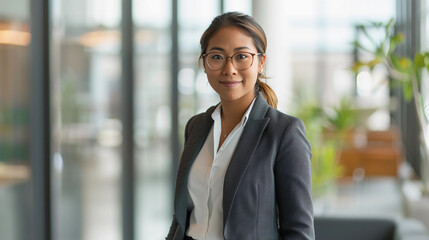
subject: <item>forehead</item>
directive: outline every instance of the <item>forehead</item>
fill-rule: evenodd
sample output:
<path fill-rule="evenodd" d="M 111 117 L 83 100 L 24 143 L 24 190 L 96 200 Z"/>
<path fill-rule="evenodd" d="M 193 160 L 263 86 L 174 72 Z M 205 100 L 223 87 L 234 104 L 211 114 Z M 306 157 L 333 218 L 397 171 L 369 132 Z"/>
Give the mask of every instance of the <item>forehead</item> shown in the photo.
<path fill-rule="evenodd" d="M 233 51 L 236 49 L 242 49 L 246 48 L 250 50 L 256 50 L 253 40 L 244 30 L 237 27 L 224 27 L 219 30 L 210 38 L 207 50 L 209 51 L 213 48 L 216 48 L 218 50 L 222 49 L 226 52 L 229 51 Z"/>

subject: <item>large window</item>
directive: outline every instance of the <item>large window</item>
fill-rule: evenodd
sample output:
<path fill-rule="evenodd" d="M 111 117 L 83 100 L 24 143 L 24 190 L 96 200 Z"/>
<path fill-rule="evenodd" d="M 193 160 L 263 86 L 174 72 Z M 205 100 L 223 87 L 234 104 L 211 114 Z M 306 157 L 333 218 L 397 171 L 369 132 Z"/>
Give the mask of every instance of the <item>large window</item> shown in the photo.
<path fill-rule="evenodd" d="M 178 90 L 180 95 L 179 114 L 180 137 L 183 138 L 184 134 L 184 127 L 188 119 L 197 112 L 205 111 L 210 106 L 218 101 L 217 97 L 208 82 L 201 63 L 199 61 L 199 56 L 201 51 L 199 41 L 202 34 L 216 15 L 220 13 L 220 6 L 219 1 L 213 0 L 203 2 L 196 0 L 186 0 L 179 3 L 179 61 Z"/>
<path fill-rule="evenodd" d="M 7 0 L 1 2 L 0 13 L 0 210 L 0 238 L 21 240 L 30 238 L 30 227 L 29 214 L 30 210 L 29 193 L 30 180 L 29 153 L 29 127 L 30 83 L 29 79 L 30 63 L 29 59 L 31 35 L 29 22 L 30 16 L 30 1 L 24 0 L 15 1 Z"/>
<path fill-rule="evenodd" d="M 337 106 L 343 98 L 355 98 L 355 104 L 364 111 L 374 111 L 367 121 L 369 129 L 384 130 L 390 127 L 389 110 L 389 90 L 388 83 L 384 71 L 366 72 L 356 77 L 351 70 L 354 58 L 352 42 L 362 33 L 356 32 L 355 25 L 369 25 L 373 22 L 387 23 L 395 14 L 395 2 L 391 0 L 363 1 L 355 2 L 332 0 L 307 0 L 296 2 L 287 7 L 285 11 L 290 23 L 287 40 L 290 46 L 294 98 L 295 102 L 291 107 L 298 106 L 304 102 L 319 102 L 322 106 L 331 107 Z M 360 53 L 360 60 L 364 60 L 366 53 Z"/>
<path fill-rule="evenodd" d="M 171 16 L 172 10 L 171 1 L 167 0 L 152 1 L 148 0 L 135 0 L 133 8 L 133 12 L 135 31 L 134 35 L 135 55 L 135 98 L 134 113 L 135 130 L 134 137 L 135 141 L 136 181 L 135 187 L 136 197 L 135 205 L 136 211 L 136 239 L 163 239 L 168 231 L 171 221 L 172 197 L 171 178 L 172 157 L 171 150 L 171 87 L 171 53 L 172 49 L 171 32 Z"/>
<path fill-rule="evenodd" d="M 52 0 L 52 59 L 51 63 L 52 81 L 51 94 L 52 98 L 53 166 L 53 173 L 54 233 L 54 239 L 73 240 L 79 239 L 88 240 L 97 239 L 116 240 L 121 239 L 121 193 L 120 188 L 121 166 L 121 136 L 122 124 L 120 120 L 121 110 L 120 106 L 121 92 L 120 78 L 121 74 L 121 43 L 120 38 L 121 0 L 97 0 L 84 1 L 66 0 Z"/>

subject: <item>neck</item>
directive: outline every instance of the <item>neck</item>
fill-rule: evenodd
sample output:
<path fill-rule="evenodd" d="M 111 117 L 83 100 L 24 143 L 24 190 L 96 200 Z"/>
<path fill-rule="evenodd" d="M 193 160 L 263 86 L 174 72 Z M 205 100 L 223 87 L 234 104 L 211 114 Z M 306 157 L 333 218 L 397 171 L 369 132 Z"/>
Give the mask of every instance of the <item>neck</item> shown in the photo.
<path fill-rule="evenodd" d="M 241 120 L 244 114 L 250 105 L 253 100 L 254 96 L 252 98 L 248 99 L 245 98 L 234 101 L 222 101 L 221 99 L 222 104 L 221 123 L 222 123 L 221 130 L 221 134 L 219 142 L 218 150 L 222 145 L 226 138 L 233 129 Z"/>
<path fill-rule="evenodd" d="M 242 118 L 244 114 L 252 102 L 255 96 L 251 97 L 253 98 L 245 99 L 239 99 L 235 101 L 229 102 L 231 101 L 221 101 L 222 105 L 222 120 L 226 122 L 234 125 L 239 122 Z"/>

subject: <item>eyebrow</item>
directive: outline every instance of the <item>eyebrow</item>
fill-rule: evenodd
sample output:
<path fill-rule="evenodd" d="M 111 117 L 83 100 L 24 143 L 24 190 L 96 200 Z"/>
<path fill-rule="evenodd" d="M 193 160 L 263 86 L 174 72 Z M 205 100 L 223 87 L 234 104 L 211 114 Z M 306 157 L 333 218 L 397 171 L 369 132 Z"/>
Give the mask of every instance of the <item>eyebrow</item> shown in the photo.
<path fill-rule="evenodd" d="M 245 49 L 249 50 L 251 48 L 245 47 L 247 46 L 244 46 L 240 47 L 234 48 L 234 51 L 244 50 Z M 213 47 L 208 51 L 216 50 L 225 52 L 225 50 L 223 48 L 219 47 Z"/>

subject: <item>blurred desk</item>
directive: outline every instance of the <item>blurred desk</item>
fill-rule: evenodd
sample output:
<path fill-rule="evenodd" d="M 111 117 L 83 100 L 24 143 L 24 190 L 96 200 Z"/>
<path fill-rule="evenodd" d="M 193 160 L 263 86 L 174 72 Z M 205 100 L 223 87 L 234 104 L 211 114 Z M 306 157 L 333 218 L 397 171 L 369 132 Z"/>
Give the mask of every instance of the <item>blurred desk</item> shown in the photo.
<path fill-rule="evenodd" d="M 365 175 L 369 177 L 396 177 L 398 173 L 398 168 L 403 159 L 402 152 L 402 147 L 400 139 L 399 132 L 396 128 L 392 127 L 391 129 L 383 131 L 352 131 L 346 134 L 344 147 L 341 149 L 339 157 L 339 163 L 343 168 L 343 175 L 347 177 L 352 177 L 357 169 L 363 170 Z"/>

